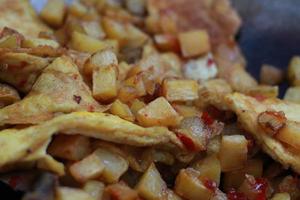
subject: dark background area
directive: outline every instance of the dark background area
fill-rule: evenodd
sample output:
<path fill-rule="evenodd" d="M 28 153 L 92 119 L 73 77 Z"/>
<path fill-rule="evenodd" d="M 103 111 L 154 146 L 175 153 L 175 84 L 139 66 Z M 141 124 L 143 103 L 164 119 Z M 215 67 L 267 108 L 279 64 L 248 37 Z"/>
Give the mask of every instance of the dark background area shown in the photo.
<path fill-rule="evenodd" d="M 290 58 L 295 55 L 300 55 L 300 0 L 232 0 L 233 6 L 237 9 L 243 20 L 243 25 L 238 36 L 238 40 L 242 50 L 248 62 L 247 69 L 256 79 L 259 77 L 260 68 L 262 64 L 271 64 L 286 71 Z M 280 94 L 283 95 L 285 90 L 288 86 L 287 83 L 283 83 L 280 87 Z"/>

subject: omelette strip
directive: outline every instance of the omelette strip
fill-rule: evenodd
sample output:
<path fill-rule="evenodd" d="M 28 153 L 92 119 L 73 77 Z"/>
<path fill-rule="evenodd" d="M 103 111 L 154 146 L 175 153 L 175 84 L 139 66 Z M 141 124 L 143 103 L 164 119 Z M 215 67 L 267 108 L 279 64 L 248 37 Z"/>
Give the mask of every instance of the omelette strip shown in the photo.
<path fill-rule="evenodd" d="M 239 122 L 240 122 L 243 128 L 254 136 L 257 142 L 261 145 L 263 150 L 268 154 L 275 160 L 281 163 L 286 168 L 290 167 L 298 173 L 300 173 L 300 154 L 294 149 L 291 151 L 292 148 L 288 144 L 280 142 L 276 137 L 273 137 L 265 132 L 259 125 L 257 120 L 260 113 L 267 111 L 283 111 L 287 120 L 286 127 L 282 131 L 287 129 L 293 131 L 298 131 L 299 135 L 299 138 L 293 138 L 299 141 L 300 137 L 299 127 L 295 127 L 300 121 L 300 104 L 294 104 L 282 101 L 278 99 L 270 99 L 260 102 L 253 98 L 239 93 L 235 93 L 226 96 L 226 102 L 229 108 L 237 114 Z"/>
<path fill-rule="evenodd" d="M 36 124 L 53 118 L 56 113 L 68 113 L 76 111 L 81 111 L 100 112 L 105 111 L 108 107 L 100 105 L 97 101 L 93 99 L 91 92 L 88 86 L 84 83 L 83 79 L 76 66 L 69 57 L 65 56 L 57 58 L 49 65 L 45 68 L 33 86 L 31 92 L 22 100 L 14 104 L 7 106 L 0 110 L 0 125 L 9 124 Z"/>
<path fill-rule="evenodd" d="M 78 112 L 59 116 L 42 124 L 23 129 L 7 129 L 0 132 L 0 144 L 1 148 L 0 157 L 0 169 L 5 170 L 10 168 L 8 167 L 23 162 L 34 161 L 38 162 L 37 166 L 57 173 L 62 176 L 64 171 L 62 165 L 56 161 L 45 152 L 52 136 L 57 133 L 72 134 L 80 134 L 85 136 L 121 144 L 126 144 L 136 146 L 152 146 L 154 145 L 172 143 L 181 146 L 181 144 L 175 135 L 166 128 L 164 127 L 158 127 L 144 128 L 113 115 L 102 113 Z"/>

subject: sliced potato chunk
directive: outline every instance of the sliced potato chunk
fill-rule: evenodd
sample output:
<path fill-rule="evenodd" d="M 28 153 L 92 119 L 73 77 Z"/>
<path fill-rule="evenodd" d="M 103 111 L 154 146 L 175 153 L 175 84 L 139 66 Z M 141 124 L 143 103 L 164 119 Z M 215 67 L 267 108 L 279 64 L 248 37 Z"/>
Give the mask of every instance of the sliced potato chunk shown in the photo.
<path fill-rule="evenodd" d="M 58 187 L 56 193 L 56 200 L 89 200 L 94 200 L 88 193 L 80 189 L 71 188 L 67 187 Z"/>
<path fill-rule="evenodd" d="M 278 86 L 272 86 L 262 85 L 258 85 L 260 86 L 253 87 L 248 89 L 247 94 L 254 97 L 258 99 L 263 98 L 275 98 L 277 97 L 279 93 L 279 89 Z"/>
<path fill-rule="evenodd" d="M 40 14 L 41 18 L 48 24 L 55 27 L 58 27 L 62 25 L 64 20 L 65 12 L 65 5 L 63 0 L 48 0 L 46 5 L 45 6 L 42 10 Z"/>
<path fill-rule="evenodd" d="M 151 164 L 147 170 L 143 175 L 139 181 L 136 187 L 136 189 L 141 197 L 145 198 L 146 200 L 150 200 L 163 199 L 163 196 L 164 198 L 166 194 L 165 192 L 167 188 L 166 184 L 161 177 L 159 173 L 154 164 Z"/>
<path fill-rule="evenodd" d="M 298 122 L 288 121 L 283 127 L 283 128 L 279 130 L 277 134 L 274 136 L 279 140 L 287 144 L 298 150 L 300 150 L 300 123 Z"/>
<path fill-rule="evenodd" d="M 299 86 L 300 84 L 300 57 L 298 56 L 294 56 L 291 60 L 288 67 L 288 79 L 291 85 L 295 86 Z"/>
<path fill-rule="evenodd" d="M 105 191 L 110 195 L 111 199 L 120 200 L 136 200 L 138 199 L 138 195 L 137 191 L 136 191 L 132 189 L 126 185 L 121 183 L 117 183 L 117 184 L 110 185 L 107 187 L 106 187 Z"/>
<path fill-rule="evenodd" d="M 261 67 L 260 76 L 260 83 L 268 85 L 275 85 L 280 84 L 284 77 L 282 76 L 284 75 L 282 71 L 279 69 L 271 65 L 264 65 Z"/>
<path fill-rule="evenodd" d="M 194 106 L 189 106 L 185 105 L 177 104 L 172 103 L 172 106 L 179 114 L 185 118 L 190 117 L 200 116 L 200 111 Z"/>
<path fill-rule="evenodd" d="M 126 120 L 133 122 L 135 119 L 135 118 L 130 109 L 128 105 L 123 103 L 119 100 L 118 99 L 111 105 L 110 109 L 110 113 L 118 116 Z"/>
<path fill-rule="evenodd" d="M 98 148 L 94 153 L 97 155 L 104 165 L 105 166 L 104 170 L 101 175 L 100 179 L 107 183 L 112 183 L 117 182 L 123 173 L 127 171 L 128 167 L 128 163 L 124 158 L 117 154 L 101 148 Z"/>
<path fill-rule="evenodd" d="M 93 180 L 86 182 L 83 188 L 85 192 L 86 192 L 95 200 L 101 200 L 104 192 L 105 186 L 102 182 L 97 181 Z"/>
<path fill-rule="evenodd" d="M 0 108 L 4 106 L 6 106 L 14 103 L 20 100 L 20 97 L 17 91 L 13 88 L 8 85 L 0 83 Z"/>
<path fill-rule="evenodd" d="M 197 81 L 193 80 L 177 80 L 173 79 L 175 80 L 165 80 L 163 83 L 163 94 L 167 100 L 171 102 L 176 101 L 189 101 L 196 100 L 198 97 L 198 89 L 199 85 L 198 85 Z"/>
<path fill-rule="evenodd" d="M 59 135 L 54 138 L 48 149 L 49 154 L 53 155 L 52 156 L 60 158 L 69 160 L 76 161 L 80 160 L 87 156 L 90 152 L 91 154 L 90 142 L 89 138 L 79 135 Z"/>
<path fill-rule="evenodd" d="M 139 110 L 137 115 L 137 119 L 140 124 L 146 126 L 157 126 L 155 125 L 162 126 L 174 126 L 178 125 L 181 119 L 181 118 L 178 114 L 164 97 L 160 97 L 151 102 L 145 107 Z"/>
<path fill-rule="evenodd" d="M 21 39 L 20 40 L 17 34 L 12 34 L 14 35 L 9 35 L 5 36 L 0 39 L 0 48 L 16 48 L 20 47 Z"/>
<path fill-rule="evenodd" d="M 186 199 L 193 200 L 208 200 L 212 197 L 213 193 L 213 191 L 212 191 L 205 186 L 199 178 L 200 174 L 199 172 L 191 168 L 187 168 L 189 169 L 181 169 L 176 179 L 175 185 L 175 189 L 174 189 L 177 194 Z"/>
<path fill-rule="evenodd" d="M 134 99 L 130 107 L 131 111 L 134 115 L 135 116 L 137 116 L 138 111 L 146 106 L 146 105 L 143 101 L 136 99 Z"/>
<path fill-rule="evenodd" d="M 94 153 L 93 153 L 86 157 L 82 160 L 71 165 L 70 168 L 70 172 L 73 177 L 79 182 L 83 183 L 91 179 L 94 179 L 100 176 L 103 171 L 105 166 L 104 165 L 102 162 L 102 160 Z"/>
<path fill-rule="evenodd" d="M 288 193 L 276 193 L 272 198 L 271 200 L 291 200 L 290 194 Z"/>
<path fill-rule="evenodd" d="M 289 87 L 286 92 L 284 97 L 284 101 L 285 100 L 296 103 L 300 103 L 300 87 Z"/>
<path fill-rule="evenodd" d="M 183 56 L 187 58 L 198 56 L 209 52 L 211 48 L 210 45 L 210 39 L 208 33 L 204 30 L 197 30 L 193 31 L 185 32 L 179 34 L 179 40 L 181 51 Z"/>
<path fill-rule="evenodd" d="M 221 148 L 219 153 L 219 157 L 221 164 L 222 172 L 226 172 L 243 168 L 247 160 L 247 151 L 248 153 L 247 144 L 248 144 L 247 140 L 244 136 L 240 135 L 226 135 L 222 137 L 221 144 Z"/>
<path fill-rule="evenodd" d="M 40 46 L 49 46 L 54 48 L 58 48 L 59 47 L 59 43 L 54 40 L 49 39 L 37 38 L 26 38 L 22 43 L 22 47 L 29 48 L 34 48 Z"/>

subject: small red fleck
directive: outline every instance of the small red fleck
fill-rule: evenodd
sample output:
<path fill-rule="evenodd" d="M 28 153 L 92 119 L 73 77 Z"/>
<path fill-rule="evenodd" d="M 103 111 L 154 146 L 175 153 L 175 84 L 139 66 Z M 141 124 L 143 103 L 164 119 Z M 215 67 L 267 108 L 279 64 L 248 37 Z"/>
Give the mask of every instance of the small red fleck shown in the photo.
<path fill-rule="evenodd" d="M 95 111 L 95 107 L 93 105 L 89 105 L 88 108 L 89 113 L 90 112 L 94 112 Z"/>
<path fill-rule="evenodd" d="M 181 133 L 177 133 L 177 136 L 182 143 L 183 143 L 187 150 L 194 152 L 198 150 L 197 149 L 192 139 L 185 135 L 186 134 Z"/>
<path fill-rule="evenodd" d="M 15 189 L 20 182 L 21 178 L 20 176 L 12 176 L 9 180 L 8 184 L 13 188 Z"/>
<path fill-rule="evenodd" d="M 201 118 L 206 125 L 210 125 L 213 124 L 214 120 L 208 113 L 209 112 L 203 112 L 201 116 Z"/>
<path fill-rule="evenodd" d="M 228 200 L 247 200 L 249 199 L 245 196 L 246 195 L 240 192 L 238 192 L 234 189 L 230 189 L 228 193 L 227 192 L 227 196 Z"/>
<path fill-rule="evenodd" d="M 255 191 L 259 192 L 258 193 L 256 200 L 266 200 L 266 195 L 268 184 L 267 180 L 263 178 L 256 178 L 255 180 L 255 184 L 253 186 Z"/>
<path fill-rule="evenodd" d="M 207 62 L 207 66 L 210 67 L 214 64 L 214 60 L 212 58 L 208 58 Z"/>
<path fill-rule="evenodd" d="M 74 80 L 77 80 L 78 78 L 78 74 L 74 74 L 73 77 Z"/>
<path fill-rule="evenodd" d="M 215 192 L 217 188 L 217 186 L 216 182 L 213 181 L 209 179 L 205 179 L 203 182 L 205 187 L 209 189 L 210 191 Z"/>
<path fill-rule="evenodd" d="M 255 94 L 257 95 L 252 95 L 250 96 L 254 97 L 257 101 L 262 102 L 267 99 L 267 97 L 263 95 L 259 94 Z"/>
<path fill-rule="evenodd" d="M 80 97 L 82 96 L 73 95 L 73 100 L 78 104 L 80 104 L 82 98 Z"/>

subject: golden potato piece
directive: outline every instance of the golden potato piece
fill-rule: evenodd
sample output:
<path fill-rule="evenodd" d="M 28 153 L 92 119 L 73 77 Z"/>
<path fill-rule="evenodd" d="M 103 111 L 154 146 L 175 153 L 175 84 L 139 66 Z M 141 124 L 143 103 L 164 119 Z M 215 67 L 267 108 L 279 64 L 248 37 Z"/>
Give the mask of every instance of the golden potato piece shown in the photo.
<path fill-rule="evenodd" d="M 181 119 L 181 118 L 178 113 L 174 110 L 167 100 L 163 97 L 160 97 L 151 102 L 146 106 L 138 111 L 137 115 L 137 119 L 140 124 L 144 126 L 174 126 L 178 125 Z"/>
<path fill-rule="evenodd" d="M 59 116 L 44 123 L 23 129 L 7 129 L 0 132 L 0 142 L 2 150 L 0 154 L 0 169 L 1 171 L 9 169 L 10 166 L 27 161 L 34 161 L 38 162 L 38 166 L 61 175 L 64 174 L 63 166 L 46 153 L 46 149 L 52 136 L 57 133 L 69 134 L 73 135 L 78 134 L 85 136 L 112 142 L 137 146 L 151 146 L 161 144 L 173 143 L 181 147 L 181 144 L 175 135 L 166 128 L 160 127 L 144 128 L 122 119 L 116 116 L 102 113 L 78 112 L 74 112 L 72 113 Z"/>
<path fill-rule="evenodd" d="M 284 100 L 296 103 L 300 103 L 300 87 L 296 87 L 298 86 L 294 87 L 289 87 L 286 92 L 284 96 Z"/>
<path fill-rule="evenodd" d="M 300 57 L 298 56 L 294 56 L 290 61 L 288 68 L 288 75 L 287 73 L 288 79 L 289 81 L 292 86 L 296 86 L 300 85 Z"/>
<path fill-rule="evenodd" d="M 83 190 L 74 188 L 66 187 L 58 187 L 56 193 L 56 199 L 59 200 L 76 200 L 74 199 L 83 200 L 94 200 L 88 193 Z"/>
<path fill-rule="evenodd" d="M 193 80 L 180 80 L 176 79 L 172 80 L 171 79 L 169 80 L 165 80 L 163 83 L 163 95 L 167 100 L 171 102 L 176 101 L 192 101 L 198 99 L 198 89 L 199 85 L 198 85 L 197 81 Z"/>
<path fill-rule="evenodd" d="M 37 38 L 26 38 L 22 43 L 22 47 L 27 48 L 33 48 L 41 46 L 49 46 L 54 48 L 58 48 L 59 47 L 59 43 L 54 40 L 49 39 Z"/>
<path fill-rule="evenodd" d="M 63 0 L 48 0 L 47 3 L 40 13 L 40 17 L 48 24 L 54 27 L 59 27 L 63 24 L 65 13 L 65 4 Z"/>
<path fill-rule="evenodd" d="M 76 65 L 72 62 L 70 58 L 64 56 L 56 59 L 46 68 L 36 81 L 32 88 L 31 92 L 26 97 L 20 101 L 4 108 L 0 110 L 0 125 L 9 124 L 36 124 L 49 119 L 53 118 L 55 113 L 67 113 L 75 111 L 104 111 L 106 108 L 98 104 L 93 98 L 90 90 L 83 80 L 78 70 Z"/>
<path fill-rule="evenodd" d="M 199 56 L 209 52 L 211 49 L 210 45 L 210 41 L 208 33 L 204 30 L 196 30 L 192 31 L 180 33 L 179 34 L 179 40 L 182 56 L 183 54 L 183 57 L 187 58 Z"/>
<path fill-rule="evenodd" d="M 246 93 L 251 96 L 258 98 L 275 98 L 277 97 L 279 93 L 279 89 L 278 86 L 258 85 L 260 86 L 253 87 L 248 89 Z"/>
<path fill-rule="evenodd" d="M 0 83 L 0 108 L 14 103 L 20 100 L 20 97 L 17 91 L 13 88 L 8 85 Z"/>
<path fill-rule="evenodd" d="M 118 99 L 111 105 L 110 109 L 110 113 L 118 116 L 124 119 L 129 121 L 134 122 L 135 118 L 130 109 L 128 105 L 123 103 L 119 100 Z"/>
<path fill-rule="evenodd" d="M 262 65 L 260 73 L 260 82 L 261 84 L 272 85 L 277 85 L 281 83 L 283 81 L 284 75 L 283 71 L 271 65 L 265 65 L 267 64 L 263 65 Z"/>
<path fill-rule="evenodd" d="M 291 200 L 290 194 L 288 193 L 276 193 L 272 198 L 271 200 Z"/>
<path fill-rule="evenodd" d="M 52 32 L 52 30 L 41 22 L 38 17 L 28 0 L 0 0 L 0 11 L 1 9 L 0 18 L 0 29 L 1 31 L 4 27 L 8 27 L 18 31 L 26 37 L 38 37 L 39 33 L 42 32 Z"/>
<path fill-rule="evenodd" d="M 237 114 L 239 121 L 244 129 L 253 135 L 259 144 L 261 144 L 263 150 L 268 154 L 275 160 L 281 163 L 286 168 L 290 167 L 294 170 L 299 173 L 300 171 L 300 157 L 296 150 L 291 150 L 288 146 L 277 139 L 268 134 L 263 130 L 260 127 L 257 121 L 258 117 L 261 113 L 269 110 L 278 112 L 282 111 L 287 119 L 287 123 L 285 125 L 285 129 L 279 130 L 279 134 L 285 134 L 284 138 L 288 139 L 287 135 L 292 136 L 293 140 L 298 141 L 300 140 L 299 134 L 300 110 L 300 105 L 282 101 L 278 99 L 268 99 L 263 101 L 259 101 L 251 97 L 247 96 L 237 93 L 226 96 L 226 102 L 228 107 Z"/>
<path fill-rule="evenodd" d="M 83 188 L 85 192 L 86 192 L 92 196 L 92 197 L 94 197 L 92 198 L 97 200 L 102 199 L 103 193 L 104 193 L 105 185 L 101 182 L 94 180 L 86 182 Z"/>

